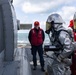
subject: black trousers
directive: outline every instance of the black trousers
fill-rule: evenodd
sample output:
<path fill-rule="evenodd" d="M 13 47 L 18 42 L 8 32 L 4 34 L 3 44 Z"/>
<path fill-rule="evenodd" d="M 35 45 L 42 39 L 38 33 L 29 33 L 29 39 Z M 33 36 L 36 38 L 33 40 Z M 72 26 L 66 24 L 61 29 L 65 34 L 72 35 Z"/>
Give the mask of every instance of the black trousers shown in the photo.
<path fill-rule="evenodd" d="M 44 67 L 44 61 L 43 54 L 43 50 L 42 45 L 38 45 L 40 46 L 32 46 L 32 50 L 31 48 L 32 52 L 33 58 L 33 65 L 36 66 L 37 66 L 37 59 L 36 57 L 37 51 L 40 59 L 40 63 L 41 67 Z"/>

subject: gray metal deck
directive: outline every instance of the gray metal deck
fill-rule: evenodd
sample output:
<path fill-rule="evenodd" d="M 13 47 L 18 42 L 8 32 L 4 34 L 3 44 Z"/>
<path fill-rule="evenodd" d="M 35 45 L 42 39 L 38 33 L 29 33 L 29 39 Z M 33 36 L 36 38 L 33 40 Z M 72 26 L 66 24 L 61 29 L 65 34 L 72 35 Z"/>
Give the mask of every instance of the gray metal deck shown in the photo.
<path fill-rule="evenodd" d="M 2 56 L 4 52 L 1 54 L 0 55 L 0 75 L 32 75 L 30 64 L 28 60 L 28 59 L 25 48 L 18 48 L 15 52 L 14 57 L 14 61 L 5 61 L 3 60 L 3 56 Z"/>
<path fill-rule="evenodd" d="M 33 75 L 45 75 L 44 72 L 43 73 L 40 69 L 40 65 L 37 66 L 37 70 L 33 70 L 32 68 L 33 66 L 31 64 L 32 74 Z"/>
<path fill-rule="evenodd" d="M 44 72 L 41 71 L 40 63 L 39 62 L 39 58 L 37 54 L 37 60 L 38 58 L 37 63 L 37 69 L 35 70 L 33 70 L 33 65 L 31 52 L 30 48 L 28 47 L 29 48 L 25 48 L 27 52 L 30 62 L 32 73 L 32 75 L 44 75 Z"/>

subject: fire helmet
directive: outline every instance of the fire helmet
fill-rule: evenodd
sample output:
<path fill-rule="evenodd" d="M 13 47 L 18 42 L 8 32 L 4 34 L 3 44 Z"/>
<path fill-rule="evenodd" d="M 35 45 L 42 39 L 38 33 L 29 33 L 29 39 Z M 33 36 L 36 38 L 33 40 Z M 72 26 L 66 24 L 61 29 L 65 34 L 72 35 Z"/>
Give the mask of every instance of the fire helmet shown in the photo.
<path fill-rule="evenodd" d="M 64 22 L 62 18 L 59 14 L 55 13 L 55 14 L 52 14 L 47 18 L 47 21 L 46 21 L 46 31 L 47 31 L 53 27 L 54 27 L 54 26 L 57 27 L 57 25 L 60 25 L 63 24 Z M 56 25 L 56 26 L 55 25 Z"/>

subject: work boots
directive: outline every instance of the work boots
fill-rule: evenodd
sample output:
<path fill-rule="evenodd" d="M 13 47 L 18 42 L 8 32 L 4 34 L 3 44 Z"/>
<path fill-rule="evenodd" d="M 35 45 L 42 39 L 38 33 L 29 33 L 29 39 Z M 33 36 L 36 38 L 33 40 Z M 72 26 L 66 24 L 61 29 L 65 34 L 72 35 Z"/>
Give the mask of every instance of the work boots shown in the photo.
<path fill-rule="evenodd" d="M 34 65 L 33 70 L 36 70 L 36 66 L 35 67 Z"/>
<path fill-rule="evenodd" d="M 41 69 L 42 72 L 45 72 L 45 70 L 43 66 Z"/>

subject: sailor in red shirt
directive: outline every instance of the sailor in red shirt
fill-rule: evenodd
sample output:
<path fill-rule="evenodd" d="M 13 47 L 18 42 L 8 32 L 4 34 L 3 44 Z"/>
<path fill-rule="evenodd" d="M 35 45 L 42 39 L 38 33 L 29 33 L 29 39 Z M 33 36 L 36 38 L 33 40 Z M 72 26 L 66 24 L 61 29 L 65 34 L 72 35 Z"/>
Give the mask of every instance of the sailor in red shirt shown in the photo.
<path fill-rule="evenodd" d="M 72 75 L 76 75 L 76 50 L 75 50 L 72 56 L 72 62 L 71 69 Z M 70 21 L 70 23 L 69 27 L 71 27 L 73 29 L 74 41 L 76 41 L 76 14 L 75 12 L 73 20 Z"/>
<path fill-rule="evenodd" d="M 75 23 L 76 21 L 72 20 L 71 19 L 69 26 L 70 27 L 73 29 L 74 39 L 75 42 L 76 40 L 76 32 Z"/>
<path fill-rule="evenodd" d="M 40 58 L 41 70 L 44 71 L 44 61 L 43 54 L 43 50 L 42 46 L 45 38 L 44 31 L 40 28 L 39 24 L 40 25 L 38 21 L 35 21 L 34 24 L 34 28 L 30 30 L 28 38 L 32 48 L 31 49 L 33 57 L 33 62 L 34 70 L 36 70 L 37 62 L 36 55 L 38 51 L 38 53 Z"/>

